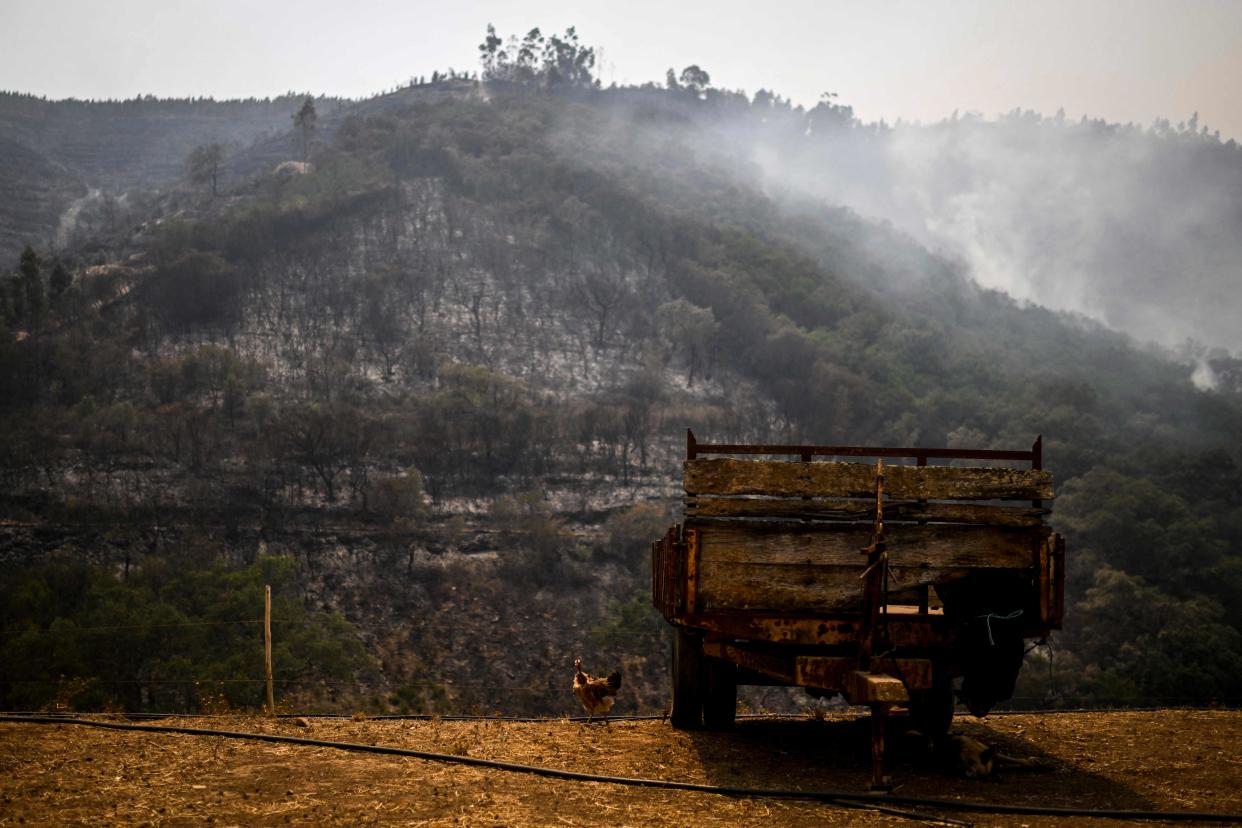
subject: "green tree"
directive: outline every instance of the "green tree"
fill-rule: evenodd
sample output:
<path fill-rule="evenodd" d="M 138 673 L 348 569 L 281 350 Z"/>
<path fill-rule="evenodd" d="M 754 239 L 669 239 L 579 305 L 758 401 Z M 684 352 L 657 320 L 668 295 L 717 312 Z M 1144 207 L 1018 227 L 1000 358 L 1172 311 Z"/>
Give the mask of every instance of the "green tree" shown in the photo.
<path fill-rule="evenodd" d="M 295 408 L 286 412 L 282 425 L 286 447 L 292 459 L 312 470 L 322 483 L 327 503 L 334 503 L 338 496 L 342 480 L 346 480 L 354 492 L 365 493 L 372 452 L 380 432 L 376 422 L 347 404 L 338 402 Z"/>
<path fill-rule="evenodd" d="M 657 317 L 661 330 L 674 347 L 684 352 L 687 366 L 687 385 L 693 386 L 696 374 L 706 360 L 712 342 L 720 331 L 720 326 L 710 308 L 701 308 L 683 299 L 677 299 L 659 306 Z"/>
<path fill-rule="evenodd" d="M 1242 633 L 1223 622 L 1221 606 L 1203 596 L 1178 600 L 1139 578 L 1106 566 L 1095 572 L 1094 581 L 1067 619 L 1067 633 L 1074 655 L 1086 665 L 1075 695 L 1106 703 L 1141 703 L 1157 699 L 1169 705 L 1192 700 L 1235 699 L 1242 691 Z"/>
<path fill-rule="evenodd" d="M 220 168 L 224 153 L 222 145 L 217 142 L 196 147 L 191 153 L 187 162 L 188 171 L 191 182 L 197 186 L 205 186 L 209 185 L 212 197 L 216 197 L 218 193 L 218 181 Z"/>
<path fill-rule="evenodd" d="M 54 265 L 49 280 L 49 289 L 51 297 L 55 300 L 63 296 L 71 286 L 73 281 L 72 274 L 69 272 L 61 261 L 57 260 Z"/>
<path fill-rule="evenodd" d="M 415 469 L 410 469 L 402 476 L 386 477 L 370 481 L 365 501 L 381 527 L 380 537 L 383 544 L 395 553 L 405 550 L 407 574 L 413 571 L 416 547 L 413 536 L 420 530 L 430 513 L 430 509 L 421 474 Z"/>
<path fill-rule="evenodd" d="M 240 570 L 200 559 L 211 551 L 197 537 L 186 537 L 186 554 L 174 560 L 151 557 L 128 579 L 78 563 L 56 562 L 31 567 L 0 582 L 0 622 L 8 635 L 0 638 L 0 706 L 28 709 L 60 704 L 86 710 L 119 705 L 127 710 L 197 710 L 209 689 L 232 707 L 258 707 L 262 697 L 263 636 L 259 633 L 265 583 L 273 587 L 273 657 L 278 693 L 310 697 L 316 684 L 326 679 L 350 680 L 374 668 L 355 632 L 340 616 L 307 611 L 296 583 L 296 563 L 290 558 L 264 556 Z"/>
<path fill-rule="evenodd" d="M 595 63 L 596 53 L 594 48 L 581 46 L 575 27 L 570 26 L 566 31 L 563 37 L 554 35 L 549 37 L 544 47 L 544 83 L 549 86 L 591 87 L 597 84 L 592 75 Z"/>
<path fill-rule="evenodd" d="M 1184 499 L 1149 480 L 1131 477 L 1098 465 L 1087 473 L 1067 482 L 1062 488 L 1057 501 L 1057 519 L 1074 545 L 1076 565 L 1087 570 L 1070 574 L 1089 575 L 1094 564 L 1105 564 L 1145 578 L 1147 582 L 1178 591 L 1203 589 L 1201 574 L 1219 563 L 1228 551 L 1227 543 L 1220 537 L 1211 519 L 1197 515 Z"/>
<path fill-rule="evenodd" d="M 680 75 L 680 80 L 681 86 L 699 95 L 708 89 L 711 81 L 709 73 L 702 69 L 697 65 L 691 65 L 684 68 Z"/>
<path fill-rule="evenodd" d="M 495 26 L 489 23 L 486 28 L 486 36 L 483 42 L 479 45 L 480 61 L 483 67 L 483 80 L 493 80 L 500 79 L 500 74 L 506 63 L 506 52 L 501 48 L 503 41 L 496 33 Z"/>
<path fill-rule="evenodd" d="M 523 38 L 517 52 L 514 68 L 514 80 L 521 82 L 529 82 L 535 79 L 538 73 L 539 58 L 544 49 L 545 39 L 537 26 L 531 29 Z"/>

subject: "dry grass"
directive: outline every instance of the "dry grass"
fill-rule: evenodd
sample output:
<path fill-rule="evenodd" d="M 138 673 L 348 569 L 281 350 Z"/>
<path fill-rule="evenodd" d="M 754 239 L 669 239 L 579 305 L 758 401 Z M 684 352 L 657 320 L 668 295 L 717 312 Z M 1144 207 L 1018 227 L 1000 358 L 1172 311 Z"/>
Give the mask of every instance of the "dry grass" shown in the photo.
<path fill-rule="evenodd" d="M 111 731 L 73 726 L 0 724 L 0 824 L 282 825 L 287 824 L 519 825 L 885 825 L 906 822 L 903 818 L 800 801 L 753 799 L 545 779 L 511 772 L 319 748 L 180 735 Z M 855 718 L 744 720 L 732 734 L 684 733 L 659 722 L 617 722 L 608 727 L 556 721 L 543 723 L 310 720 L 304 728 L 293 720 L 240 717 L 208 720 L 178 719 L 166 723 L 387 745 L 612 775 L 641 776 L 736 786 L 865 790 L 868 779 L 866 728 Z M 1015 755 L 1039 756 L 1054 767 L 1053 773 L 1011 776 L 998 784 L 951 779 L 918 756 L 895 754 L 891 766 L 904 794 L 1074 807 L 1242 811 L 1242 712 L 1160 712 L 1005 716 L 961 727 Z M 1057 825 L 1065 821 L 955 814 L 980 825 Z"/>

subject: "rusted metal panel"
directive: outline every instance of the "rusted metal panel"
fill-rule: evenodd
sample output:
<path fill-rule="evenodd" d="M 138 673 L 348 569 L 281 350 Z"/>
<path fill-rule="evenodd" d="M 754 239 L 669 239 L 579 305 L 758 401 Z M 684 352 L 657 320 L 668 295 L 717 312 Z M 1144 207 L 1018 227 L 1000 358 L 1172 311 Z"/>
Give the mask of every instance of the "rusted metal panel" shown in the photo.
<path fill-rule="evenodd" d="M 685 491 L 693 495 L 763 495 L 779 497 L 866 497 L 874 495 L 874 470 L 869 464 L 834 462 L 791 462 L 721 458 L 700 458 L 685 461 L 683 468 Z M 1046 471 L 977 467 L 959 468 L 939 466 L 890 466 L 886 471 L 886 492 L 890 498 L 917 500 L 1041 500 L 1054 498 L 1052 475 Z"/>
<path fill-rule="evenodd" d="M 795 683 L 800 686 L 814 687 L 830 691 L 841 691 L 845 688 L 848 674 L 857 669 L 857 657 L 800 656 L 795 659 Z"/>
<path fill-rule="evenodd" d="M 876 701 L 906 701 L 906 689 L 914 690 L 929 689 L 932 685 L 932 662 L 928 659 L 909 658 L 895 659 L 877 659 L 871 671 L 861 673 L 867 679 L 859 679 L 856 660 L 852 657 L 787 654 L 730 642 L 709 640 L 702 647 L 706 655 L 728 660 L 741 667 L 788 685 L 811 687 L 844 693 L 852 703 L 861 704 Z M 858 692 L 860 686 L 868 689 Z"/>
<path fill-rule="evenodd" d="M 728 660 L 740 667 L 762 674 L 779 682 L 792 685 L 797 683 L 793 657 L 789 655 L 782 655 L 730 643 L 707 641 L 704 645 L 704 652 L 708 655 Z"/>
<path fill-rule="evenodd" d="M 795 670 L 795 684 L 843 692 L 852 703 L 860 704 L 875 701 L 903 701 L 906 699 L 867 698 L 857 699 L 848 692 L 854 679 L 853 674 L 858 672 L 856 659 L 849 657 L 823 656 L 803 656 L 796 657 Z M 897 659 L 881 658 L 874 660 L 871 670 L 864 673 L 870 675 L 882 675 L 890 678 L 904 688 L 912 690 L 929 689 L 932 685 L 932 661 L 928 659 L 906 658 Z"/>
<path fill-rule="evenodd" d="M 748 497 L 747 498 L 704 496 L 687 497 L 685 504 L 685 514 L 688 520 L 737 519 L 768 519 L 810 521 L 848 521 L 870 520 L 875 506 L 864 500 Z M 905 521 L 1011 527 L 1039 527 L 1051 510 L 1041 508 L 963 503 L 929 503 L 921 501 L 886 501 L 886 521 L 891 524 Z"/>
<path fill-rule="evenodd" d="M 684 616 L 681 620 L 687 626 L 702 630 L 716 637 L 760 641 L 783 645 L 849 647 L 857 644 L 862 620 L 857 616 L 829 617 L 806 615 L 772 614 L 723 611 Z M 892 645 L 903 649 L 923 651 L 952 646 L 953 629 L 940 611 L 934 611 L 926 615 L 917 614 L 912 607 L 890 607 L 884 619 Z"/>

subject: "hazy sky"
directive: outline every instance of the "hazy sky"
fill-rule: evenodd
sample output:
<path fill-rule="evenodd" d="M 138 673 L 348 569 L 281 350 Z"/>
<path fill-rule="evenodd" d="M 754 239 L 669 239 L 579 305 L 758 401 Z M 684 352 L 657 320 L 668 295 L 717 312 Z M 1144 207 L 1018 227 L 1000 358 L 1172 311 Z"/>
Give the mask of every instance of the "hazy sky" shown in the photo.
<path fill-rule="evenodd" d="M 35 93 L 54 98 L 211 95 L 217 98 L 272 95 L 292 90 L 362 98 L 438 68 L 477 69 L 476 48 L 489 21 L 505 36 L 540 26 L 545 34 L 575 24 L 583 42 L 603 49 L 603 82 L 662 81 L 666 68 L 696 63 L 711 73 L 714 85 L 751 92 L 766 87 L 806 105 L 831 90 L 865 119 L 936 120 L 957 109 L 991 115 L 1018 107 L 1147 124 L 1160 115 L 1177 122 L 1198 111 L 1201 123 L 1242 141 L 1242 0 L 981 0 L 737 2 L 628 2 L 581 4 L 470 0 L 278 0 L 0 0 L 0 89 Z"/>

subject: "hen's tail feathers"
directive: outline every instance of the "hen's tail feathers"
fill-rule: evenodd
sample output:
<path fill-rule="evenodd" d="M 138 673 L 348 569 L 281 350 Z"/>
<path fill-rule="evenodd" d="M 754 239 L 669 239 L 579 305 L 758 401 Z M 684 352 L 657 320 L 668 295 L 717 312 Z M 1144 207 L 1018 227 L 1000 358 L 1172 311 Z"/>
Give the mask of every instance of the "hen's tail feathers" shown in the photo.
<path fill-rule="evenodd" d="M 607 676 L 607 684 L 611 689 L 616 690 L 621 686 L 621 681 L 622 677 L 620 671 L 614 671 Z"/>

